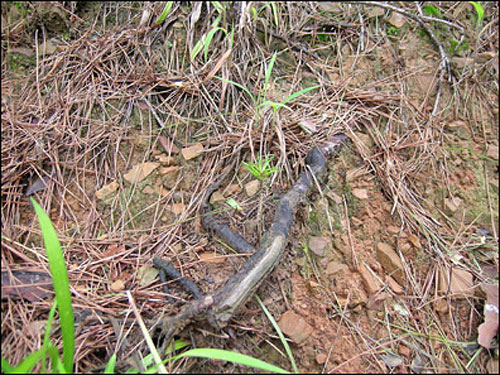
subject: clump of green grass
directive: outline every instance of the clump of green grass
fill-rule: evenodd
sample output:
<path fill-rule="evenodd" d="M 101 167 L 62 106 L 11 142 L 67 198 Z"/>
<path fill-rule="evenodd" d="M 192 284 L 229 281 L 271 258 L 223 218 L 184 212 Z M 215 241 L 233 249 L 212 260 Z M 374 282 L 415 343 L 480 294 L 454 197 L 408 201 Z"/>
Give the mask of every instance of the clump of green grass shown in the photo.
<path fill-rule="evenodd" d="M 274 156 L 267 156 L 263 159 L 258 157 L 255 162 L 242 162 L 243 166 L 258 179 L 261 181 L 265 180 L 268 177 L 273 173 L 275 173 L 278 169 L 277 167 L 271 166 L 271 162 L 274 158 Z"/>

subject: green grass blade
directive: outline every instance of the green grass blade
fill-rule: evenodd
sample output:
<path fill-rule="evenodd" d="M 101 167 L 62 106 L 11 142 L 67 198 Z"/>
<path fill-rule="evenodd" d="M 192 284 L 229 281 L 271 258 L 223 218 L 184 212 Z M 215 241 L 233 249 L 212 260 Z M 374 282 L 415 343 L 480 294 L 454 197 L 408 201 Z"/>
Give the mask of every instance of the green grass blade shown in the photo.
<path fill-rule="evenodd" d="M 179 350 L 189 345 L 189 344 L 179 339 L 175 340 L 173 347 L 170 343 L 165 352 L 165 354 L 168 355 L 177 350 Z M 157 372 L 157 365 L 150 368 L 149 367 L 153 362 L 153 358 L 152 354 L 148 354 L 142 361 L 145 367 L 148 368 L 144 373 L 149 374 Z M 127 374 L 134 373 L 139 373 L 139 370 L 134 368 L 126 372 Z M 169 360 L 169 359 L 161 361 L 165 365 Z"/>
<path fill-rule="evenodd" d="M 208 52 L 211 41 L 215 33 L 220 30 L 224 32 L 227 36 L 227 32 L 224 28 L 220 27 L 215 27 L 217 28 L 214 28 L 207 34 L 205 42 L 204 51 L 204 58 L 206 62 L 207 60 Z"/>
<path fill-rule="evenodd" d="M 44 243 L 49 261 L 49 266 L 52 277 L 55 296 L 58 306 L 60 324 L 62 333 L 63 347 L 64 366 L 67 372 L 73 372 L 73 365 L 75 346 L 74 337 L 74 321 L 68 276 L 63 254 L 61 248 L 56 232 L 49 218 L 40 205 L 31 197 L 30 197 L 40 224 Z"/>
<path fill-rule="evenodd" d="M 274 328 L 278 334 L 288 356 L 290 360 L 290 362 L 294 371 L 294 373 L 298 373 L 298 369 L 295 362 L 292 351 L 291 350 L 286 339 L 283 334 L 277 323 L 271 314 L 261 300 L 257 294 L 255 294 L 255 297 L 257 301 L 270 321 Z"/>
<path fill-rule="evenodd" d="M 287 108 L 287 109 L 291 110 L 291 108 L 287 106 L 283 103 L 281 103 L 270 101 L 266 100 L 268 101 L 265 101 L 258 106 L 258 108 L 263 107 L 269 106 L 272 107 L 275 112 L 279 109 L 283 107 Z"/>
<path fill-rule="evenodd" d="M 469 1 L 469 3 L 473 5 L 476 11 L 477 15 L 477 25 L 479 25 L 483 22 L 482 21 L 484 14 L 484 10 L 480 3 L 475 1 Z"/>
<path fill-rule="evenodd" d="M 115 369 L 116 361 L 116 353 L 114 353 L 111 357 L 106 365 L 104 372 L 106 374 L 113 374 Z"/>
<path fill-rule="evenodd" d="M 5 372 L 8 373 L 28 373 L 31 371 L 38 361 L 40 361 L 42 357 L 46 355 L 46 350 L 43 348 L 40 349 L 30 354 L 23 360 L 17 366 L 10 371 L 12 372 Z"/>
<path fill-rule="evenodd" d="M 199 53 L 201 51 L 202 51 L 205 41 L 206 36 L 203 36 L 195 45 L 192 50 L 190 55 L 190 59 L 193 60 L 194 60 Z"/>
<path fill-rule="evenodd" d="M 223 360 L 247 366 L 271 372 L 280 373 L 290 373 L 281 368 L 258 359 L 242 354 L 219 349 L 207 348 L 198 348 L 189 350 L 186 352 L 170 358 L 170 360 L 178 359 L 184 357 L 190 357 L 207 358 L 217 360 Z"/>
<path fill-rule="evenodd" d="M 276 27 L 279 27 L 279 20 L 277 11 L 277 7 L 275 2 L 271 2 L 272 13 L 273 13 L 275 23 Z"/>
<path fill-rule="evenodd" d="M 264 93 L 263 97 L 266 98 L 267 91 L 269 87 L 269 83 L 273 67 L 277 56 L 277 52 L 275 52 L 272 57 L 267 67 L 265 76 Z"/>
<path fill-rule="evenodd" d="M 173 1 L 168 1 L 165 6 L 162 12 L 154 23 L 156 25 L 160 25 L 165 20 L 169 13 L 173 5 Z"/>
<path fill-rule="evenodd" d="M 50 338 L 49 338 L 52 326 L 52 324 L 55 313 L 57 306 L 57 300 L 54 300 L 53 304 L 49 313 L 49 314 L 44 335 L 43 344 L 42 348 L 43 347 L 46 351 L 48 349 L 51 343 L 50 342 Z M 46 356 L 42 356 L 42 366 L 41 371 L 42 373 L 46 373 Z"/>
<path fill-rule="evenodd" d="M 47 348 L 47 352 L 51 360 L 51 363 L 52 373 L 68 373 L 65 369 L 65 368 L 60 358 L 59 353 L 56 347 L 50 342 L 49 341 L 49 345 Z"/>
<path fill-rule="evenodd" d="M 234 45 L 234 35 L 235 29 L 234 31 L 234 26 L 232 26 L 230 35 L 229 48 L 230 49 L 232 50 Z"/>
<path fill-rule="evenodd" d="M 231 80 L 226 79 L 221 77 L 215 76 L 214 77 L 214 78 L 230 83 L 241 89 L 246 93 L 248 94 L 252 101 L 252 103 L 255 103 L 255 99 L 254 97 L 248 89 L 240 84 Z"/>
<path fill-rule="evenodd" d="M 14 368 L 2 355 L 1 360 L 1 368 L 2 372 L 7 373 L 11 373 L 14 369 Z"/>
<path fill-rule="evenodd" d="M 320 85 L 316 85 L 318 86 L 314 86 L 306 88 L 295 93 L 291 95 L 282 102 L 283 105 L 292 100 L 314 89 L 321 87 Z"/>
<path fill-rule="evenodd" d="M 216 8 L 217 12 L 222 15 L 223 14 L 225 13 L 226 9 L 225 5 L 218 1 L 211 1 L 210 3 Z"/>
<path fill-rule="evenodd" d="M 6 373 L 29 373 L 38 362 L 44 356 L 48 353 L 52 357 L 58 357 L 58 352 L 56 347 L 51 343 L 48 348 L 42 348 L 30 354 L 15 367 L 10 366 L 10 368 L 4 368 L 4 360 L 2 357 L 2 370 Z M 64 368 L 62 370 L 67 373 Z"/>

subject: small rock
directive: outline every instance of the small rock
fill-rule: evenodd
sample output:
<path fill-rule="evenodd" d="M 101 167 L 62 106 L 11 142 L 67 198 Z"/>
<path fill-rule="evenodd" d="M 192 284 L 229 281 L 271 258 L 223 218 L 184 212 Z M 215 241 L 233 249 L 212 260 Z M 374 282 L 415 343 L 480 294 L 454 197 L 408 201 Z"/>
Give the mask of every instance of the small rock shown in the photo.
<path fill-rule="evenodd" d="M 214 204 L 218 202 L 222 202 L 225 201 L 225 197 L 224 196 L 221 192 L 217 190 L 211 195 L 210 200 L 209 199 L 210 204 Z"/>
<path fill-rule="evenodd" d="M 414 234 L 412 234 L 408 236 L 409 243 L 410 241 L 414 247 L 418 249 L 422 249 L 422 247 L 420 243 L 419 238 Z"/>
<path fill-rule="evenodd" d="M 295 343 L 300 344 L 304 342 L 312 333 L 313 329 L 304 319 L 304 318 L 290 310 L 282 315 L 278 325 L 283 332 L 292 339 Z"/>
<path fill-rule="evenodd" d="M 354 188 L 352 191 L 352 194 L 357 198 L 361 200 L 365 200 L 369 198 L 367 189 Z"/>
<path fill-rule="evenodd" d="M 325 363 L 327 358 L 327 355 L 323 353 L 321 353 L 315 356 L 317 357 L 315 358 L 317 363 L 321 365 Z"/>
<path fill-rule="evenodd" d="M 168 139 L 167 137 L 163 136 L 159 136 L 159 138 L 158 139 L 160 144 L 167 153 L 169 153 L 178 154 L 179 150 L 178 149 L 173 142 Z"/>
<path fill-rule="evenodd" d="M 173 176 L 171 177 L 176 177 L 180 169 L 180 167 L 178 166 L 171 166 L 167 167 L 163 167 L 159 169 L 159 174 L 164 175 L 169 174 Z"/>
<path fill-rule="evenodd" d="M 372 310 L 381 311 L 382 307 L 382 302 L 387 299 L 388 296 L 386 292 L 381 292 L 383 293 L 378 293 L 373 295 L 369 297 L 366 303 L 366 307 L 368 310 Z"/>
<path fill-rule="evenodd" d="M 342 203 L 342 197 L 331 191 L 330 191 L 326 193 L 327 197 L 328 197 L 334 201 L 335 203 L 340 204 Z"/>
<path fill-rule="evenodd" d="M 327 258 L 322 258 L 319 263 L 320 263 L 320 265 L 324 268 L 326 268 L 327 267 L 329 263 L 329 259 Z"/>
<path fill-rule="evenodd" d="M 466 122 L 462 120 L 455 120 L 445 125 L 446 127 L 451 129 L 463 127 L 463 128 L 467 128 L 468 126 Z"/>
<path fill-rule="evenodd" d="M 398 234 L 400 230 L 400 228 L 396 226 L 389 225 L 387 228 L 387 231 L 390 233 L 394 234 Z"/>
<path fill-rule="evenodd" d="M 378 284 L 372 275 L 369 269 L 363 264 L 362 263 L 359 267 L 359 272 L 361 276 L 363 284 L 365 288 L 369 295 L 375 294 L 378 290 L 379 288 Z"/>
<path fill-rule="evenodd" d="M 185 209 L 185 205 L 182 203 L 172 203 L 172 204 L 168 206 L 168 210 L 176 215 L 180 215 Z"/>
<path fill-rule="evenodd" d="M 451 276 L 449 270 L 440 270 L 440 277 L 439 290 L 442 294 L 446 294 L 450 293 L 456 297 L 473 297 L 473 277 L 471 273 L 465 270 L 456 268 L 451 268 Z"/>
<path fill-rule="evenodd" d="M 147 266 L 143 266 L 139 268 L 138 272 L 138 276 L 139 284 L 141 287 L 145 287 L 156 279 L 159 273 L 159 270 L 153 267 Z"/>
<path fill-rule="evenodd" d="M 189 160 L 198 157 L 203 149 L 203 145 L 200 143 L 195 144 L 195 145 L 185 148 L 182 149 L 181 152 L 185 160 Z"/>
<path fill-rule="evenodd" d="M 445 198 L 444 202 L 446 207 L 452 212 L 453 212 L 457 211 L 462 201 L 459 197 L 454 197 L 452 198 Z"/>
<path fill-rule="evenodd" d="M 372 139 L 369 135 L 359 132 L 355 132 L 355 135 L 359 138 L 361 142 L 367 149 L 371 149 L 372 148 L 374 144 Z"/>
<path fill-rule="evenodd" d="M 332 244 L 330 238 L 328 237 L 323 237 L 313 236 L 309 238 L 309 249 L 316 255 L 321 257 L 325 255 L 327 249 L 331 248 Z"/>
<path fill-rule="evenodd" d="M 386 273 L 390 274 L 399 284 L 404 284 L 404 275 L 402 263 L 398 255 L 391 246 L 385 243 L 381 242 L 377 244 L 377 257 L 379 261 Z"/>
<path fill-rule="evenodd" d="M 407 358 L 409 358 L 411 353 L 410 349 L 407 346 L 400 344 L 398 350 L 399 353 L 403 356 Z"/>
<path fill-rule="evenodd" d="M 438 299 L 434 304 L 434 310 L 439 313 L 444 314 L 448 312 L 448 305 L 447 301 L 443 299 Z"/>
<path fill-rule="evenodd" d="M 115 292 L 119 292 L 124 290 L 125 289 L 125 285 L 123 281 L 119 279 L 112 283 L 110 287 L 111 291 Z"/>
<path fill-rule="evenodd" d="M 106 185 L 97 191 L 96 192 L 96 197 L 101 200 L 105 200 L 113 193 L 118 189 L 119 185 L 118 183 L 114 181 Z"/>
<path fill-rule="evenodd" d="M 134 166 L 130 171 L 123 175 L 123 178 L 130 183 L 137 183 L 142 181 L 156 169 L 160 164 L 156 162 L 147 162 L 145 163 L 141 163 Z"/>
<path fill-rule="evenodd" d="M 406 22 L 406 17 L 401 14 L 394 11 L 391 14 L 390 18 L 386 21 L 392 25 L 398 28 L 401 28 Z"/>
<path fill-rule="evenodd" d="M 381 355 L 380 357 L 385 363 L 389 368 L 393 369 L 403 364 L 403 359 L 399 356 L 388 354 L 383 354 L 385 355 Z"/>
<path fill-rule="evenodd" d="M 175 159 L 173 157 L 165 155 L 166 154 L 161 153 L 155 156 L 155 157 L 160 163 L 165 165 L 168 166 L 174 163 Z"/>
<path fill-rule="evenodd" d="M 147 186 L 141 191 L 145 194 L 152 194 L 156 193 L 156 190 L 149 186 Z"/>
<path fill-rule="evenodd" d="M 365 173 L 365 172 L 364 168 L 360 168 L 356 169 L 352 169 L 347 171 L 346 174 L 346 182 L 351 182 L 364 175 Z"/>
<path fill-rule="evenodd" d="M 349 269 L 347 265 L 339 262 L 333 261 L 329 263 L 328 264 L 325 272 L 326 272 L 327 275 L 336 275 L 341 279 L 345 277 L 345 276 L 349 274 Z"/>
<path fill-rule="evenodd" d="M 315 124 L 312 121 L 308 120 L 301 120 L 300 122 L 299 120 L 299 125 L 305 132 L 309 134 L 313 134 L 317 132 L 317 128 Z"/>
<path fill-rule="evenodd" d="M 387 275 L 385 280 L 389 283 L 389 286 L 394 293 L 397 294 L 402 294 L 403 292 L 403 290 L 401 286 L 391 277 Z"/>
<path fill-rule="evenodd" d="M 227 195 L 230 195 L 238 193 L 242 192 L 240 186 L 238 184 L 232 184 L 228 186 L 225 191 Z"/>
<path fill-rule="evenodd" d="M 364 222 L 358 218 L 356 217 L 352 217 L 351 219 L 351 223 L 356 227 L 358 227 L 364 224 Z"/>
<path fill-rule="evenodd" d="M 487 156 L 493 159 L 498 160 L 499 158 L 499 149 L 498 145 L 496 145 L 488 144 L 487 149 Z"/>
<path fill-rule="evenodd" d="M 376 6 L 372 7 L 371 8 L 368 12 L 368 18 L 372 18 L 384 15 L 385 11 L 384 9 L 380 7 L 374 7 Z"/>
<path fill-rule="evenodd" d="M 411 371 L 418 374 L 419 373 L 423 373 L 428 365 L 424 358 L 417 353 L 416 353 L 411 363 L 410 367 Z"/>
<path fill-rule="evenodd" d="M 260 187 L 260 181 L 258 180 L 252 180 L 244 186 L 246 194 L 250 197 L 256 194 L 258 191 Z"/>

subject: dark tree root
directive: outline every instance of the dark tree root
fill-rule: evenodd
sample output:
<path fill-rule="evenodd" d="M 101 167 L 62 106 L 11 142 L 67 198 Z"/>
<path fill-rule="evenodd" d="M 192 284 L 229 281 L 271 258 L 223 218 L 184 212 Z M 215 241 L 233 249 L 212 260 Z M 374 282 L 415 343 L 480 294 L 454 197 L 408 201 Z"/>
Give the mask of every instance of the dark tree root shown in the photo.
<path fill-rule="evenodd" d="M 346 135 L 335 135 L 321 147 L 315 147 L 308 154 L 306 158 L 306 169 L 300 175 L 297 181 L 278 202 L 273 222 L 260 244 L 256 252 L 248 259 L 239 272 L 230 278 L 224 286 L 215 291 L 213 295 L 206 296 L 186 304 L 178 314 L 172 317 L 165 318 L 161 323 L 161 329 L 166 343 L 192 321 L 206 320 L 215 328 L 219 329 L 224 327 L 236 312 L 258 288 L 261 283 L 280 261 L 285 247 L 296 207 L 305 197 L 313 185 L 314 178 L 318 178 L 321 173 L 325 171 L 327 163 L 327 158 L 337 152 L 343 146 Z M 211 217 L 202 221 L 208 230 L 213 230 L 220 235 L 216 228 L 220 228 L 213 216 L 209 215 L 210 207 L 207 203 L 210 196 L 218 187 L 228 172 L 208 188 L 202 207 L 204 218 Z M 243 239 L 244 243 L 236 236 L 230 235 L 234 243 L 230 243 L 231 247 L 239 246 L 243 243 L 242 248 L 250 251 L 254 248 L 248 249 L 249 244 Z"/>
<path fill-rule="evenodd" d="M 228 245 L 238 253 L 249 253 L 254 252 L 254 247 L 250 244 L 239 234 L 235 232 L 226 224 L 218 222 L 215 217 L 211 206 L 209 202 L 212 193 L 216 191 L 229 173 L 230 171 L 234 169 L 235 163 L 233 163 L 229 169 L 217 180 L 209 186 L 206 193 L 201 206 L 201 216 L 202 224 L 207 231 L 215 233 Z"/>
<path fill-rule="evenodd" d="M 184 290 L 192 295 L 195 299 L 199 299 L 203 297 L 201 293 L 196 285 L 193 281 L 188 278 L 182 276 L 178 270 L 168 262 L 159 258 L 155 256 L 153 259 L 153 263 L 159 270 L 160 281 L 163 283 L 167 282 L 167 277 L 173 280 L 177 280 L 179 284 Z M 170 293 L 166 285 L 163 286 L 164 293 Z M 171 302 L 176 302 L 176 300 L 170 297 L 167 298 Z"/>

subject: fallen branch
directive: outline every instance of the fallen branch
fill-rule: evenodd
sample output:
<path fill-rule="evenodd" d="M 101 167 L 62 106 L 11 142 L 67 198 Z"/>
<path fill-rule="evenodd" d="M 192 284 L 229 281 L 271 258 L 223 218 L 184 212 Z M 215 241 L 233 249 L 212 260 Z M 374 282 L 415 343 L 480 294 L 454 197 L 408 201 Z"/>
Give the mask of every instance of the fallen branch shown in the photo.
<path fill-rule="evenodd" d="M 321 147 L 315 147 L 309 152 L 306 158 L 307 167 L 301 174 L 295 184 L 278 202 L 273 223 L 255 253 L 248 259 L 239 272 L 228 280 L 224 286 L 219 289 L 212 295 L 203 297 L 189 303 L 183 307 L 180 313 L 175 316 L 166 318 L 162 323 L 162 333 L 165 337 L 164 344 L 168 343 L 171 337 L 181 331 L 186 325 L 195 320 L 207 320 L 214 327 L 219 329 L 225 326 L 235 313 L 257 289 L 261 283 L 280 261 L 288 238 L 289 231 L 293 221 L 294 211 L 300 201 L 304 198 L 311 188 L 314 180 L 326 169 L 327 158 L 340 149 L 346 136 L 337 134 Z M 209 188 L 205 200 L 209 199 L 209 195 L 213 192 L 214 188 Z M 220 184 L 222 178 L 215 183 Z"/>

